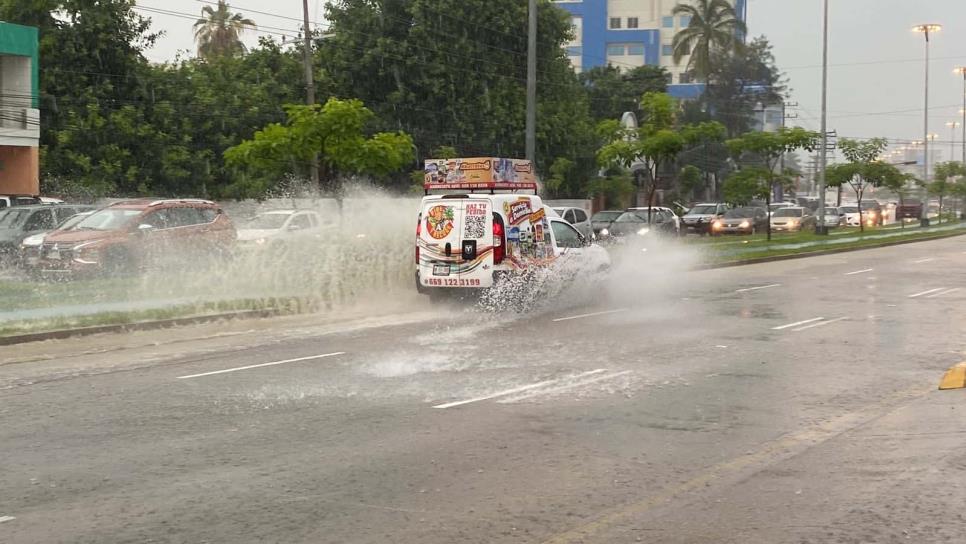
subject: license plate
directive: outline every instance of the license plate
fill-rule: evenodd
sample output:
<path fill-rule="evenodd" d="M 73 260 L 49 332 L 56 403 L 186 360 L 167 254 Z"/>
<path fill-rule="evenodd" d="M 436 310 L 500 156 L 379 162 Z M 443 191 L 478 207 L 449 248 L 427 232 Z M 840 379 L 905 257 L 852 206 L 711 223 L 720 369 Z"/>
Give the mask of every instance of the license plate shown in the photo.
<path fill-rule="evenodd" d="M 59 251 L 57 250 L 52 250 L 47 253 L 47 258 L 51 259 L 52 260 L 60 260 L 61 256 Z"/>
<path fill-rule="evenodd" d="M 449 276 L 450 272 L 450 265 L 434 265 L 433 270 L 433 275 L 440 276 Z"/>

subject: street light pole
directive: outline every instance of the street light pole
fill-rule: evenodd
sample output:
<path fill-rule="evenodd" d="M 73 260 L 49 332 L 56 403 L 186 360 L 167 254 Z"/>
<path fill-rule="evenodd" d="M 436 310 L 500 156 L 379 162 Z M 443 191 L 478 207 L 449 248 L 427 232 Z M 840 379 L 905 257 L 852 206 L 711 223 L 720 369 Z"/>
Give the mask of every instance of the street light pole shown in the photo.
<path fill-rule="evenodd" d="M 943 28 L 938 24 L 922 24 L 914 27 L 913 31 L 919 32 L 923 34 L 925 38 L 925 62 L 924 107 L 924 143 L 923 182 L 928 183 L 929 179 L 929 101 L 929 50 L 930 34 L 938 32 Z M 928 204 L 925 192 L 922 201 L 920 220 L 921 226 L 925 227 L 929 225 L 928 214 Z"/>
<path fill-rule="evenodd" d="M 308 0 L 303 0 L 303 19 L 304 23 L 303 32 L 303 63 L 305 83 L 306 99 L 306 104 L 310 106 L 315 105 L 315 91 L 313 77 L 312 57 L 311 46 L 311 39 Z M 311 158 L 310 173 L 313 187 L 317 189 L 320 187 L 320 179 L 318 155 L 316 154 Z"/>
<path fill-rule="evenodd" d="M 821 235 L 828 234 L 828 229 L 825 222 L 826 186 L 827 148 L 828 139 L 827 122 L 827 94 L 828 72 L 828 0 L 823 0 L 823 34 L 822 67 L 821 112 L 821 148 L 819 154 L 819 181 L 818 194 L 819 200 L 818 211 L 818 218 L 816 224 L 816 233 Z"/>
<path fill-rule="evenodd" d="M 526 103 L 525 152 L 527 160 L 534 162 L 536 141 L 535 137 L 536 121 L 536 89 L 537 41 L 537 0 L 529 0 L 528 7 L 528 46 L 527 69 Z"/>
<path fill-rule="evenodd" d="M 950 142 L 950 150 L 949 161 L 954 161 L 955 143 L 955 129 L 962 125 L 957 121 L 952 122 L 947 122 L 946 126 L 950 128 L 951 139 Z"/>
<path fill-rule="evenodd" d="M 966 66 L 960 66 L 955 69 L 954 72 L 963 75 L 963 107 L 960 112 L 962 116 L 961 126 L 962 130 L 962 155 L 961 160 L 963 165 L 966 165 Z"/>

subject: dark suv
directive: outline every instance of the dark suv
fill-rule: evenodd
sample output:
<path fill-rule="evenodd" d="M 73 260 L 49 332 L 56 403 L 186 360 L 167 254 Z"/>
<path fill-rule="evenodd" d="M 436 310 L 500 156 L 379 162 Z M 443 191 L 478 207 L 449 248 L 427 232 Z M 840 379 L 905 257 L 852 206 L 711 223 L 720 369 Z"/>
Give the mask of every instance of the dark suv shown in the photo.
<path fill-rule="evenodd" d="M 78 213 L 92 209 L 92 206 L 82 205 L 19 205 L 0 211 L 0 260 L 5 265 L 10 265 L 15 256 L 19 255 L 19 250 L 21 243 L 26 237 L 53 229 L 67 218 Z"/>
<path fill-rule="evenodd" d="M 236 231 L 231 221 L 218 205 L 211 201 L 190 199 L 171 199 L 153 200 L 143 199 L 115 203 L 88 216 L 68 230 L 51 232 L 44 240 L 38 265 L 43 273 L 50 275 L 108 271 L 115 272 L 140 270 L 150 266 L 188 260 L 192 262 L 203 257 L 229 256 L 236 240 Z"/>
<path fill-rule="evenodd" d="M 685 233 L 709 234 L 711 226 L 715 221 L 723 217 L 728 208 L 724 203 L 699 203 L 694 206 L 681 218 L 682 224 Z"/>

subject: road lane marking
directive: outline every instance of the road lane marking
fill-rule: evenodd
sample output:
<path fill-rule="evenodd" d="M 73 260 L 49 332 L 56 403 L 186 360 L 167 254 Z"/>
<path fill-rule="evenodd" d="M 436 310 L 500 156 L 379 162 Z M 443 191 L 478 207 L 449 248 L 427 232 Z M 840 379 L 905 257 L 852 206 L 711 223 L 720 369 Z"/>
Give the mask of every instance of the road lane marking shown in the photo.
<path fill-rule="evenodd" d="M 945 287 L 939 287 L 941 288 L 936 288 L 921 292 L 914 294 L 908 295 L 908 298 L 915 298 L 937 292 L 946 289 Z"/>
<path fill-rule="evenodd" d="M 873 268 L 869 268 L 867 269 L 859 270 L 851 272 L 845 273 L 844 275 L 848 276 L 866 273 L 874 270 Z"/>
<path fill-rule="evenodd" d="M 816 327 L 820 327 L 848 319 L 848 317 L 841 317 L 834 319 L 830 320 L 822 321 L 801 327 L 793 329 L 792 328 L 792 332 L 797 332 L 805 330 Z"/>
<path fill-rule="evenodd" d="M 781 286 L 781 284 L 777 283 L 773 284 L 748 288 L 739 289 L 734 292 L 740 293 L 777 287 Z"/>
<path fill-rule="evenodd" d="M 525 391 L 557 383 L 568 379 L 572 380 L 605 372 L 608 369 L 597 369 L 590 371 L 572 376 L 543 381 L 483 396 L 461 401 L 456 401 L 432 406 L 432 408 L 440 409 L 444 409 L 506 396 Z"/>
<path fill-rule="evenodd" d="M 264 363 L 226 369 L 196 374 L 176 377 L 179 379 L 188 379 L 213 375 L 233 372 L 250 369 L 291 363 L 325 358 L 342 355 L 346 352 L 335 352 L 331 353 L 304 357 Z"/>
<path fill-rule="evenodd" d="M 629 374 L 633 371 L 628 370 L 606 375 L 594 377 L 590 379 L 563 385 L 547 389 L 543 389 L 514 398 L 513 400 L 517 401 L 566 390 L 583 386 L 602 381 L 611 379 Z"/>
<path fill-rule="evenodd" d="M 813 322 L 818 321 L 825 319 L 824 317 L 817 317 L 815 318 L 809 319 L 792 323 L 785 325 L 774 327 L 772 327 L 772 330 L 781 330 L 798 326 Z"/>
<path fill-rule="evenodd" d="M 2 523 L 15 520 L 16 518 L 12 516 L 0 516 L 0 523 Z"/>
<path fill-rule="evenodd" d="M 669 484 L 665 487 L 641 498 L 595 514 L 567 530 L 549 536 L 542 540 L 542 544 L 572 544 L 605 541 L 606 531 L 626 527 L 654 509 L 662 507 L 687 494 L 693 500 L 695 496 L 706 496 L 710 493 L 721 489 L 747 474 L 757 474 L 766 469 L 802 453 L 818 447 L 830 440 L 866 425 L 896 411 L 909 403 L 932 393 L 935 389 L 924 390 L 918 387 L 897 392 L 874 404 L 863 406 L 814 425 L 761 444 L 754 450 L 696 472 L 685 481 Z"/>
<path fill-rule="evenodd" d="M 919 264 L 933 261 L 936 259 L 934 258 L 926 258 L 922 259 L 913 261 L 914 264 Z"/>
<path fill-rule="evenodd" d="M 957 287 L 955 288 L 951 288 L 937 293 L 931 294 L 925 297 L 926 298 L 935 298 L 941 296 L 947 295 L 960 290 L 961 288 Z"/>
<path fill-rule="evenodd" d="M 559 322 L 578 319 L 597 316 L 623 312 L 628 310 L 625 308 L 618 309 L 598 312 L 578 315 L 554 319 L 553 318 L 552 322 Z"/>

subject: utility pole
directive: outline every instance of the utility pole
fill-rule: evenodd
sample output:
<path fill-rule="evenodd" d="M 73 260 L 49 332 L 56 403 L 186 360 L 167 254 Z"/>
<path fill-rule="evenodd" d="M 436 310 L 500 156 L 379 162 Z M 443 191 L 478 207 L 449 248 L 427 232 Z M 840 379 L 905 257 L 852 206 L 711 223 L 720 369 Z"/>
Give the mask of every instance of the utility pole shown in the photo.
<path fill-rule="evenodd" d="M 526 159 L 535 163 L 535 154 L 536 140 L 535 136 L 536 124 L 536 82 L 537 50 L 537 0 L 529 0 L 528 15 L 528 39 L 526 105 L 526 125 L 525 148 Z"/>
<path fill-rule="evenodd" d="M 313 73 L 311 45 L 311 34 L 309 24 L 309 15 L 308 0 L 303 0 L 303 12 L 304 20 L 303 35 L 304 39 L 303 50 L 303 58 L 306 96 L 306 104 L 310 106 L 316 104 L 313 77 Z M 320 183 L 318 156 L 316 153 L 311 160 L 310 171 L 311 179 L 314 187 L 318 188 Z"/>
<path fill-rule="evenodd" d="M 828 139 L 827 126 L 827 93 L 828 71 L 828 0 L 823 0 L 823 34 L 822 67 L 821 112 L 821 147 L 819 157 L 819 184 L 818 191 L 819 203 L 817 212 L 818 218 L 816 225 L 816 234 L 827 235 L 829 230 L 825 224 L 825 212 L 827 152 Z"/>
<path fill-rule="evenodd" d="M 308 0 L 303 0 L 304 27 L 303 32 L 304 37 L 303 60 L 305 80 L 306 100 L 306 105 L 311 105 L 315 104 L 315 97 L 313 77 L 312 57 L 311 48 L 311 39 Z"/>

